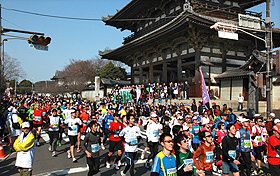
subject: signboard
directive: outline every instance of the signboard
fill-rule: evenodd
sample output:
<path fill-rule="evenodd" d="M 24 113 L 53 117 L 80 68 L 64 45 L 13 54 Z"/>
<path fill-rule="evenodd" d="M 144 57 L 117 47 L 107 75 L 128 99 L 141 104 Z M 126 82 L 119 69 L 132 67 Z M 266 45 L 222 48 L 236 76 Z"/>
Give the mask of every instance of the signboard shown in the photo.
<path fill-rule="evenodd" d="M 218 37 L 223 38 L 229 39 L 238 40 L 238 35 L 239 34 L 230 32 L 222 31 L 218 31 Z"/>
<path fill-rule="evenodd" d="M 279 74 L 280 74 L 280 57 L 279 56 L 280 50 L 277 50 L 276 53 L 276 73 Z"/>
<path fill-rule="evenodd" d="M 48 46 L 39 45 L 29 44 L 29 47 L 32 48 L 39 50 L 48 51 Z"/>
<path fill-rule="evenodd" d="M 250 28 L 257 29 L 259 29 L 260 31 L 261 27 L 261 21 L 259 17 L 250 16 L 248 15 L 238 14 L 239 24 L 239 26 Z"/>

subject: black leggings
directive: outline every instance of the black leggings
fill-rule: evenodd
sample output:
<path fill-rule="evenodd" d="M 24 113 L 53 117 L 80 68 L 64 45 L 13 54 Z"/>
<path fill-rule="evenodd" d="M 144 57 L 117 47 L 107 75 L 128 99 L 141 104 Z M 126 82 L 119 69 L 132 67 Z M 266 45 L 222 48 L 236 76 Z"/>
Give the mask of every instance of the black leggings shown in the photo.
<path fill-rule="evenodd" d="M 130 175 L 133 176 L 134 176 L 134 161 L 136 156 L 136 152 L 126 152 L 126 157 L 125 159 L 127 164 L 124 170 L 124 173 L 125 175 L 130 168 Z"/>
<path fill-rule="evenodd" d="M 242 152 L 241 154 L 242 158 L 241 165 L 239 165 L 239 168 L 241 172 L 240 173 L 241 176 L 245 175 L 244 174 L 244 168 L 246 171 L 246 175 L 249 176 L 251 173 L 251 165 L 252 161 L 251 160 L 251 156 L 250 152 Z"/>
<path fill-rule="evenodd" d="M 148 157 L 148 161 L 150 161 L 150 159 L 154 159 L 158 152 L 158 142 L 150 142 L 148 143 L 148 147 L 149 147 L 151 152 L 149 156 Z"/>
<path fill-rule="evenodd" d="M 89 169 L 88 176 L 91 176 L 98 173 L 99 171 L 100 160 L 99 157 L 95 158 L 89 157 L 91 158 L 86 157 L 87 159 L 87 163 L 89 167 Z"/>
<path fill-rule="evenodd" d="M 49 136 L 50 140 L 49 144 L 51 145 L 52 151 L 56 151 L 57 145 L 58 133 L 60 132 L 56 131 L 49 131 Z"/>
<path fill-rule="evenodd" d="M 278 176 L 280 172 L 280 165 L 274 165 L 268 164 L 269 166 L 269 171 L 271 174 L 271 176 Z"/>

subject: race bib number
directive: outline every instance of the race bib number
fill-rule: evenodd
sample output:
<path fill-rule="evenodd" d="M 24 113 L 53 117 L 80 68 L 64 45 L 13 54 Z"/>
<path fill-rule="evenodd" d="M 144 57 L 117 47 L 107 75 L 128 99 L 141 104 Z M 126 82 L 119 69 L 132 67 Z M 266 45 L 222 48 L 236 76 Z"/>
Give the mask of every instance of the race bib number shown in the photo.
<path fill-rule="evenodd" d="M 172 169 L 167 169 L 167 176 L 177 176 L 177 173 L 176 168 L 170 168 Z"/>
<path fill-rule="evenodd" d="M 154 136 L 158 136 L 159 135 L 159 131 L 158 130 L 154 130 L 153 133 Z"/>
<path fill-rule="evenodd" d="M 114 120 L 108 120 L 107 122 L 107 126 L 108 125 Z"/>
<path fill-rule="evenodd" d="M 42 116 L 45 116 L 46 114 L 46 112 L 42 112 Z"/>
<path fill-rule="evenodd" d="M 276 157 L 280 157 L 280 150 L 277 149 L 277 152 Z"/>
<path fill-rule="evenodd" d="M 195 135 L 196 134 L 199 133 L 199 129 L 197 128 L 195 129 L 194 130 Z"/>
<path fill-rule="evenodd" d="M 184 163 L 185 166 L 189 164 L 193 166 L 194 162 L 193 164 L 193 159 L 186 159 L 185 158 Z"/>
<path fill-rule="evenodd" d="M 213 161 L 214 154 L 213 151 L 211 152 L 206 152 L 206 161 L 204 162 L 208 163 L 212 163 Z"/>
<path fill-rule="evenodd" d="M 229 150 L 228 153 L 229 156 L 234 159 L 236 158 L 236 151 L 234 150 Z"/>
<path fill-rule="evenodd" d="M 114 132 L 114 137 L 119 137 L 120 132 Z"/>
<path fill-rule="evenodd" d="M 58 124 L 53 124 L 53 127 L 56 128 L 58 127 Z"/>
<path fill-rule="evenodd" d="M 91 147 L 91 149 L 93 153 L 98 152 L 100 148 L 99 145 L 100 144 L 92 144 Z"/>
<path fill-rule="evenodd" d="M 41 116 L 35 116 L 35 121 L 41 121 Z"/>
<path fill-rule="evenodd" d="M 251 141 L 249 140 L 244 140 L 244 148 L 251 148 Z"/>
<path fill-rule="evenodd" d="M 132 138 L 128 141 L 130 141 L 129 144 L 130 145 L 137 145 L 138 143 L 138 142 L 137 138 Z"/>
<path fill-rule="evenodd" d="M 263 135 L 268 135 L 267 131 L 265 129 L 263 132 Z"/>
<path fill-rule="evenodd" d="M 256 137 L 258 142 L 261 142 L 262 141 L 262 137 L 260 136 L 258 136 Z"/>
<path fill-rule="evenodd" d="M 77 130 L 78 132 L 78 128 L 77 127 L 73 127 L 73 129 L 72 127 L 70 131 L 76 132 Z"/>

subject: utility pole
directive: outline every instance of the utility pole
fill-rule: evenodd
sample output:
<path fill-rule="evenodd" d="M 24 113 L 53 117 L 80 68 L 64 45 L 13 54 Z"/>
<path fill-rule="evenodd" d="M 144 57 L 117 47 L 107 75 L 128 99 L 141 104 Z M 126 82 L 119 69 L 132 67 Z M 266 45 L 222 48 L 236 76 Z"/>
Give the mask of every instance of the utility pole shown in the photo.
<path fill-rule="evenodd" d="M 266 30 L 266 54 L 267 60 L 266 64 L 267 68 L 266 83 L 266 90 L 267 106 L 267 110 L 266 114 L 268 118 L 271 111 L 271 70 L 270 59 L 271 41 L 271 15 L 270 17 L 271 11 L 271 6 L 270 8 L 271 3 L 270 0 L 266 0 L 266 21 L 265 26 Z"/>
<path fill-rule="evenodd" d="M 2 42 L 1 44 L 2 38 L 1 38 L 2 36 L 2 24 L 1 22 L 2 18 L 1 14 L 1 10 L 2 8 L 0 3 L 0 117 L 2 117 L 2 110 L 3 112 L 2 107 L 2 63 L 1 52 Z M 3 55 L 4 57 L 4 52 Z"/>

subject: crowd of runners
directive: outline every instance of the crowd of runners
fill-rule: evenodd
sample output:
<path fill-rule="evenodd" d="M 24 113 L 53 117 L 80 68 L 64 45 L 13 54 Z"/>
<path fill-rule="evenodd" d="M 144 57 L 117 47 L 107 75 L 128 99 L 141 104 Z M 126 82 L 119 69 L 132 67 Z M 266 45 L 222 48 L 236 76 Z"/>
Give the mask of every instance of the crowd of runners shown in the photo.
<path fill-rule="evenodd" d="M 280 120 L 275 118 L 275 114 L 271 113 L 269 118 L 265 119 L 258 114 L 253 117 L 248 117 L 244 113 L 234 114 L 232 109 L 225 104 L 221 108 L 213 102 L 210 106 L 202 106 L 203 102 L 198 102 L 198 108 L 194 100 L 192 105 L 182 103 L 178 104 L 162 103 L 163 102 L 149 104 L 145 101 L 139 101 L 136 94 L 131 99 L 124 102 L 118 98 L 118 88 L 111 94 L 97 101 L 67 99 L 49 96 L 35 96 L 19 95 L 12 97 L 4 97 L 2 102 L 4 111 L 0 121 L 0 137 L 11 146 L 12 151 L 22 151 L 18 145 L 28 133 L 23 129 L 30 129 L 30 134 L 34 143 L 29 147 L 40 147 L 42 129 L 49 134 L 49 150 L 54 158 L 58 147 L 62 145 L 62 139 L 64 135 L 69 137 L 70 142 L 69 149 L 64 155 L 76 163 L 75 152 L 85 152 L 89 170 L 88 175 L 93 175 L 98 173 L 100 169 L 100 164 L 104 164 L 108 169 L 112 168 L 119 170 L 123 160 L 126 167 L 119 173 L 123 176 L 128 175 L 137 175 L 133 169 L 139 142 L 144 141 L 145 148 L 138 159 L 146 159 L 145 166 L 152 176 L 207 175 L 219 174 L 228 175 L 231 171 L 234 176 L 241 175 L 266 175 L 262 169 L 262 163 L 268 163 L 271 176 L 279 175 L 280 171 Z M 99 150 L 109 149 L 105 163 L 100 163 Z M 33 162 L 35 155 L 30 155 L 29 160 Z M 16 166 L 24 170 L 23 166 L 16 162 Z M 141 133 L 146 133 L 147 138 L 142 138 Z M 116 155 L 115 160 L 111 161 L 112 155 Z M 81 140 L 82 134 L 86 136 Z M 32 166 L 28 169 L 32 172 Z"/>

